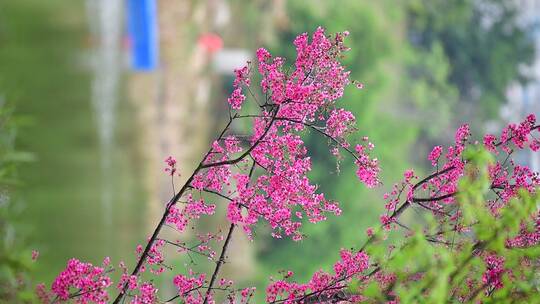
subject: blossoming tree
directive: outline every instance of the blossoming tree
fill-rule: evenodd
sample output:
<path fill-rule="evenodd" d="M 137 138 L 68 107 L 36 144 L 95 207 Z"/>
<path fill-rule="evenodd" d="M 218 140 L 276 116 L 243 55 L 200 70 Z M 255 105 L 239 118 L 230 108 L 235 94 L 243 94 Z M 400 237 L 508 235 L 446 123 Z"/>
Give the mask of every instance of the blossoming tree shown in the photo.
<path fill-rule="evenodd" d="M 72 258 L 48 289 L 43 283 L 36 288 L 42 302 L 149 303 L 171 302 L 190 303 L 247 303 L 253 300 L 254 287 L 240 288 L 220 274 L 234 230 L 241 229 L 248 237 L 253 238 L 253 228 L 260 223 L 267 225 L 274 238 L 303 239 L 302 225 L 327 220 L 329 215 L 341 215 L 339 203 L 328 199 L 308 177 L 312 164 L 303 137 L 309 132 L 328 142 L 330 155 L 337 158 L 352 157 L 356 166 L 356 178 L 368 188 L 380 187 L 379 168 L 373 145 L 367 136 L 352 136 L 357 133 L 355 116 L 338 104 L 346 86 L 353 82 L 339 60 L 347 49 L 343 44 L 348 32 L 327 36 L 321 27 L 310 38 L 304 32 L 294 40 L 298 57 L 288 72 L 283 58 L 275 57 L 262 48 L 257 51 L 257 62 L 236 70 L 233 92 L 229 98 L 229 117 L 228 122 L 185 183 L 165 206 L 163 214 L 145 245 L 137 246 L 137 263 L 130 269 L 122 262 L 115 268 L 107 257 L 99 267 Z M 500 136 L 486 135 L 482 143 L 474 141 L 467 124 L 457 130 L 454 144 L 445 148 L 437 145 L 427 157 L 433 166 L 433 172 L 422 179 L 409 169 L 384 197 L 386 212 L 380 216 L 381 227 L 367 229 L 367 241 L 352 249 L 343 249 L 331 272 L 319 271 L 307 282 L 295 282 L 293 271 L 285 271 L 282 278 L 272 278 L 266 289 L 266 302 L 271 303 L 372 303 L 443 302 L 448 301 L 465 302 L 481 299 L 488 302 L 501 294 L 517 299 L 533 299 L 538 287 L 533 274 L 539 265 L 540 219 L 535 207 L 539 176 L 529 168 L 518 164 L 512 157 L 519 150 L 540 150 L 535 116 L 529 115 L 522 123 L 506 126 Z M 216 216 L 216 206 L 208 201 L 211 196 L 227 204 L 228 230 L 199 236 L 195 244 L 187 244 L 179 236 L 201 216 Z M 177 255 L 200 255 L 212 266 L 210 272 L 198 272 L 192 269 L 175 269 L 166 265 L 165 246 L 175 247 Z M 174 271 L 175 296 L 168 299 L 158 299 L 157 288 L 151 280 L 145 281 L 142 274 L 159 275 L 165 271 Z M 176 161 L 171 157 L 166 160 L 166 172 L 173 177 L 177 174 Z M 161 231 L 165 227 L 173 227 L 178 233 L 178 239 L 166 239 Z M 250 125 L 250 135 L 235 134 L 234 124 Z M 108 274 L 114 270 L 121 272 L 119 281 L 114 283 Z M 257 72 L 262 80 L 254 85 L 251 77 Z M 407 210 L 417 211 L 411 225 Z M 392 234 L 402 234 L 400 238 L 387 238 Z"/>

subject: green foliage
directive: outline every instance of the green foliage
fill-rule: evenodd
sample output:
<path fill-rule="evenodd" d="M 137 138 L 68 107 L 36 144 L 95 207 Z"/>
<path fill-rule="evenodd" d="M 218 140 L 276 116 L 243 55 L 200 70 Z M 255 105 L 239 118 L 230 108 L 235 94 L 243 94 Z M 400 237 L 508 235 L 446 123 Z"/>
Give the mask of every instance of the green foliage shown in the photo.
<path fill-rule="evenodd" d="M 10 196 L 11 195 L 13 186 L 17 184 L 17 167 L 18 163 L 29 159 L 30 155 L 15 150 L 15 139 L 17 127 L 17 120 L 13 118 L 11 108 L 4 103 L 0 104 L 0 302 L 17 303 L 30 302 L 33 298 L 33 294 L 28 275 L 32 267 L 31 253 L 26 246 L 24 239 L 15 229 L 14 220 L 18 215 L 19 207 Z"/>
<path fill-rule="evenodd" d="M 474 110 L 473 117 L 493 118 L 497 113 L 498 108 L 505 100 L 505 93 L 508 86 L 512 81 L 525 81 L 525 77 L 518 67 L 523 64 L 530 64 L 534 55 L 534 48 L 532 39 L 527 35 L 527 30 L 517 25 L 517 8 L 515 2 L 502 0 L 489 0 L 485 1 L 469 0 L 448 1 L 444 0 L 412 0 L 406 1 L 408 35 L 411 42 L 419 52 L 431 53 L 435 46 L 440 47 L 450 67 L 448 77 L 449 83 L 458 90 L 463 112 Z"/>
<path fill-rule="evenodd" d="M 393 295 L 397 296 L 401 303 L 455 303 L 462 302 L 501 303 L 537 303 L 540 299 L 540 286 L 537 274 L 539 266 L 523 267 L 528 263 L 534 264 L 540 257 L 540 250 L 538 246 L 527 248 L 508 248 L 505 244 L 506 239 L 517 234 L 522 223 L 530 222 L 531 216 L 535 214 L 537 205 L 540 201 L 540 195 L 522 191 L 517 199 L 512 200 L 503 208 L 498 216 L 494 216 L 487 206 L 490 183 L 487 172 L 487 167 L 493 160 L 491 154 L 483 150 L 471 150 L 466 151 L 466 156 L 469 160 L 467 175 L 460 181 L 458 204 L 463 212 L 462 225 L 474 227 L 470 233 L 460 233 L 453 236 L 451 245 L 431 242 L 426 236 L 430 232 L 453 227 L 439 227 L 440 223 L 431 217 L 425 217 L 426 224 L 417 223 L 410 226 L 414 228 L 415 233 L 401 241 L 398 247 L 389 254 L 387 243 L 378 241 L 371 243 L 367 248 L 373 263 L 379 265 L 385 272 L 396 274 L 396 281 L 388 286 L 382 286 L 372 282 L 365 286 L 360 282 L 356 282 L 350 287 L 351 292 L 358 292 L 376 303 L 393 299 Z M 493 254 L 504 258 L 503 286 L 499 289 L 491 289 L 485 286 L 482 280 L 486 267 L 483 259 L 486 254 Z M 468 282 L 476 282 L 470 290 Z M 378 230 L 379 235 L 387 232 Z"/>
<path fill-rule="evenodd" d="M 144 223 L 148 222 L 146 189 L 143 185 L 143 159 L 140 154 L 138 138 L 140 129 L 136 127 L 132 103 L 119 101 L 116 111 L 115 146 L 112 152 L 111 169 L 105 177 L 100 168 L 101 158 L 96 121 L 90 100 L 91 74 L 87 60 L 97 41 L 90 36 L 85 10 L 85 1 L 75 0 L 0 0 L 0 94 L 16 107 L 16 119 L 25 118 L 24 127 L 18 128 L 17 145 L 19 149 L 33 152 L 37 161 L 19 166 L 20 181 L 25 187 L 17 187 L 17 195 L 26 207 L 20 213 L 17 229 L 28 237 L 28 241 L 43 252 L 33 274 L 35 282 L 51 282 L 69 258 L 75 256 L 98 264 L 107 253 L 113 261 L 118 259 L 121 252 L 131 252 L 147 228 Z M 110 211 L 126 233 L 110 234 L 111 222 L 104 216 L 106 207 L 101 202 L 104 196 L 103 188 L 106 178 L 110 178 L 112 207 Z M 128 264 L 134 259 L 135 255 L 123 257 Z M 78 242 L 80 238 L 92 240 L 91 242 Z"/>

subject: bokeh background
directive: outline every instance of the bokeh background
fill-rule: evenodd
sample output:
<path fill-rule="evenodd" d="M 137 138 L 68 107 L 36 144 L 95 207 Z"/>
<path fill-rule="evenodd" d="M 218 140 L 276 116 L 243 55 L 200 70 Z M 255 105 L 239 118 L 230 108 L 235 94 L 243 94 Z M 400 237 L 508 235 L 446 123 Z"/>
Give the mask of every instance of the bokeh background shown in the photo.
<path fill-rule="evenodd" d="M 308 237 L 300 243 L 273 239 L 260 232 L 251 243 L 240 232 L 233 242 L 226 274 L 242 282 L 255 281 L 260 288 L 268 277 L 282 269 L 293 269 L 300 278 L 307 278 L 315 270 L 328 268 L 337 257 L 339 248 L 355 246 L 365 238 L 365 228 L 377 223 L 384 193 L 409 167 L 426 173 L 426 156 L 432 146 L 452 141 L 454 128 L 467 121 L 477 133 L 494 132 L 509 121 L 516 121 L 530 112 L 540 113 L 540 0 L 344 0 L 340 1 L 260 0 L 0 0 L 0 210 L 1 244 L 0 255 L 1 290 L 14 287 L 20 271 L 27 272 L 28 285 L 51 281 L 72 256 L 98 264 L 105 256 L 133 264 L 135 248 L 152 230 L 171 194 L 170 182 L 163 170 L 165 157 L 176 156 L 182 174 L 187 177 L 226 118 L 226 101 L 233 79 L 232 70 L 251 60 L 257 47 L 266 46 L 273 54 L 294 60 L 293 38 L 323 25 L 329 33 L 349 30 L 347 45 L 352 48 L 344 60 L 354 79 L 364 83 L 364 90 L 349 89 L 341 102 L 357 115 L 359 130 L 373 139 L 383 172 L 384 187 L 369 192 L 355 180 L 353 167 L 345 160 L 339 174 L 324 142 L 307 139 L 316 164 L 312 176 L 330 198 L 340 201 L 344 211 L 341 218 L 303 228 Z M 539 156 L 526 154 L 520 159 L 539 170 Z M 30 262 L 30 250 L 40 250 L 38 262 Z M 221 226 L 223 222 L 203 223 L 209 227 Z M 7 298 L 11 292 L 3 291 L 0 295 Z M 162 293 L 173 292 L 162 286 Z"/>

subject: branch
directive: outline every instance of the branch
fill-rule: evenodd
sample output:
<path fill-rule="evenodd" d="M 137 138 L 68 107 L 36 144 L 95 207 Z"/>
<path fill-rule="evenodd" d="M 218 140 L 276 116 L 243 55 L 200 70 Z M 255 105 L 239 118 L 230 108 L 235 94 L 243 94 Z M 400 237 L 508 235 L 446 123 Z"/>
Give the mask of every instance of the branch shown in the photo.
<path fill-rule="evenodd" d="M 417 198 L 415 197 L 411 200 L 415 203 L 422 202 L 431 202 L 443 200 L 448 198 L 453 197 L 458 193 L 456 192 L 452 192 L 454 193 L 450 193 L 443 195 L 435 197 L 423 198 Z"/>
<path fill-rule="evenodd" d="M 278 112 L 279 107 L 276 107 L 269 123 L 265 130 L 265 131 L 256 142 L 252 145 L 243 153 L 239 156 L 237 158 L 213 163 L 205 164 L 201 164 L 200 168 L 202 169 L 214 167 L 224 165 L 230 165 L 235 164 L 241 161 L 253 151 L 258 145 L 261 140 L 266 136 L 274 122 L 276 118 L 276 116 Z"/>
<path fill-rule="evenodd" d="M 220 269 L 225 260 L 225 255 L 229 245 L 233 231 L 234 231 L 235 226 L 236 225 L 231 223 L 225 242 L 224 242 L 220 256 L 218 260 L 210 281 L 207 289 L 205 295 L 204 299 L 203 304 L 207 304 L 209 295 L 210 295 L 212 289 Z"/>
<path fill-rule="evenodd" d="M 165 223 L 167 218 L 170 213 L 172 208 L 179 200 L 183 195 L 187 189 L 188 189 L 196 174 L 202 169 L 202 165 L 204 161 L 208 156 L 212 150 L 212 148 L 210 148 L 192 174 L 184 184 L 177 194 L 172 198 L 167 205 L 163 214 L 158 224 L 153 231 L 152 235 L 147 243 L 145 248 L 131 274 L 133 276 L 138 274 L 146 259 L 161 230 Z M 122 287 L 119 293 L 113 302 L 113 304 L 119 304 L 123 298 L 126 292 L 128 285 L 126 281 Z M 230 118 L 227 124 L 223 129 L 218 138 L 218 140 L 222 138 L 225 133 L 229 128 L 233 122 L 234 118 Z"/>
<path fill-rule="evenodd" d="M 197 250 L 192 249 L 194 248 L 187 247 L 177 243 L 169 241 L 169 240 L 161 238 L 157 238 L 156 240 L 161 240 L 165 242 L 167 244 L 189 251 L 194 253 L 199 254 L 206 257 L 210 259 L 213 257 L 208 254 Z"/>

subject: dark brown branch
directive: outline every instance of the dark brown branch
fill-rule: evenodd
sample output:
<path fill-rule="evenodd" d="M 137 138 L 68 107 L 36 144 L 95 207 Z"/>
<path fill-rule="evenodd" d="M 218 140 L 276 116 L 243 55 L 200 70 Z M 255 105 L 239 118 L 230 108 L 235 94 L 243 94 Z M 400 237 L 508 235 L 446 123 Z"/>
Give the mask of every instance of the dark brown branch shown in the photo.
<path fill-rule="evenodd" d="M 131 274 L 136 276 L 140 271 L 145 261 L 148 256 L 150 251 L 167 219 L 170 213 L 173 206 L 178 202 L 185 192 L 189 187 L 195 176 L 202 168 L 202 164 L 212 150 L 212 148 L 210 148 L 192 174 L 185 183 L 176 195 L 169 201 L 161 218 L 158 224 L 155 228 L 143 252 L 139 258 L 136 265 Z M 117 304 L 121 301 L 124 296 L 128 286 L 126 281 L 122 287 L 119 293 L 113 302 L 113 304 Z M 234 118 L 230 118 L 227 124 L 223 129 L 218 138 L 218 140 L 222 138 L 225 133 L 229 128 L 233 122 Z"/>
<path fill-rule="evenodd" d="M 229 201 L 233 201 L 233 199 L 216 191 L 205 188 L 201 189 L 200 188 L 200 192 L 201 191 L 216 195 L 220 197 Z M 194 188 L 191 189 L 199 190 Z"/>
<path fill-rule="evenodd" d="M 496 147 L 500 147 L 499 146 L 508 142 L 512 140 L 515 136 L 516 135 L 511 135 L 513 136 L 508 137 L 506 141 L 501 141 L 493 145 Z M 536 129 L 539 129 L 540 127 L 540 125 L 536 125 L 530 128 L 530 132 L 531 132 Z"/>
<path fill-rule="evenodd" d="M 431 174 L 420 181 L 413 186 L 413 190 L 415 190 L 422 185 L 434 178 L 441 175 L 451 171 L 455 169 L 457 167 L 453 166 L 451 166 L 447 168 L 440 171 L 437 171 Z"/>
<path fill-rule="evenodd" d="M 273 114 L 272 113 L 271 119 L 263 134 L 258 138 L 256 142 L 252 145 L 243 153 L 239 156 L 237 158 L 228 160 L 211 163 L 205 164 L 201 164 L 200 169 L 215 167 L 225 165 L 230 165 L 235 164 L 241 161 L 246 157 L 257 147 L 259 143 L 268 133 L 271 128 L 272 125 L 275 120 L 279 108 L 276 107 Z"/>
<path fill-rule="evenodd" d="M 206 257 L 210 259 L 212 259 L 212 256 L 206 253 L 196 250 L 192 249 L 194 248 L 187 247 L 177 243 L 161 238 L 157 238 L 156 240 L 160 240 L 164 241 L 167 244 L 183 249 L 187 251 L 192 252 L 196 254 L 199 254 Z"/>
<path fill-rule="evenodd" d="M 423 198 L 414 198 L 411 200 L 415 203 L 422 202 L 429 202 L 440 201 L 449 198 L 453 197 L 458 193 L 456 192 L 452 192 L 454 193 L 450 193 L 443 195 L 435 197 Z"/>
<path fill-rule="evenodd" d="M 229 229 L 229 230 L 222 248 L 220 255 L 208 286 L 205 294 L 203 304 L 207 304 L 208 298 L 213 288 L 213 286 L 216 280 L 222 265 L 225 261 L 225 256 L 232 237 L 233 232 L 235 227 L 235 223 L 231 223 Z M 254 161 L 250 169 L 249 178 L 251 178 L 254 172 L 255 164 Z M 271 127 L 271 123 L 267 127 L 267 131 Z M 264 135 L 260 138 L 264 138 Z M 277 109 L 276 112 L 277 114 Z M 250 154 L 245 154 L 248 155 Z"/>
<path fill-rule="evenodd" d="M 275 120 L 280 120 L 301 124 L 305 126 L 310 128 L 320 134 L 326 137 L 330 140 L 337 144 L 341 148 L 347 152 L 354 158 L 359 161 L 359 159 L 357 155 L 351 150 L 336 139 L 330 135 L 318 128 L 317 126 L 310 124 L 297 120 L 279 117 Z"/>
<path fill-rule="evenodd" d="M 218 260 L 207 289 L 204 298 L 203 304 L 207 304 L 209 295 L 210 295 L 211 291 L 216 280 L 221 267 L 223 264 L 225 260 L 225 255 L 231 240 L 232 234 L 234 230 L 235 226 L 235 224 L 231 224 L 226 238 L 224 243 L 222 249 L 220 256 Z"/>

